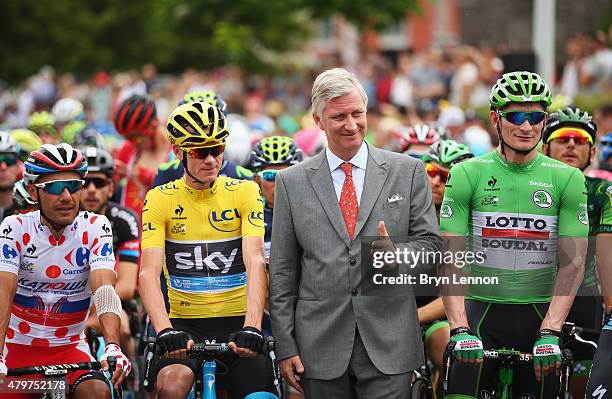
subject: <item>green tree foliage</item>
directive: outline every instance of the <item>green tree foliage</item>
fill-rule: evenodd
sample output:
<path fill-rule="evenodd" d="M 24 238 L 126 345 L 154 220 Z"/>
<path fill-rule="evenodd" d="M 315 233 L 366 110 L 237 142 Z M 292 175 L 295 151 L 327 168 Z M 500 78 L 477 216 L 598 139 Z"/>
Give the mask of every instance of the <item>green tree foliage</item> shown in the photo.
<path fill-rule="evenodd" d="M 154 0 L 149 1 L 95 0 L 80 1 L 76 0 L 2 0 L 0 4 L 0 12 L 3 22 L 0 26 L 0 78 L 15 83 L 35 73 L 41 65 L 49 64 L 61 71 L 89 74 L 98 69 L 128 69 L 151 61 L 165 71 L 176 72 L 188 67 L 205 68 L 221 65 L 230 62 L 257 69 L 265 66 L 259 54 L 263 50 L 277 52 L 295 50 L 309 38 L 313 21 L 325 19 L 339 12 L 360 26 L 382 28 L 391 22 L 403 19 L 406 12 L 416 8 L 417 0 L 311 0 Z"/>

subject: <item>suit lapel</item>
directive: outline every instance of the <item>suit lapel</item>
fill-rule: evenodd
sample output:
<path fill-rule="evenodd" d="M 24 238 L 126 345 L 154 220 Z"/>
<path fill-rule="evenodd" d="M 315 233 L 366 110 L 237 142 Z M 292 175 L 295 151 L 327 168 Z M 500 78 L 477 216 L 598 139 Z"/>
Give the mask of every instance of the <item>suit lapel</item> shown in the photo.
<path fill-rule="evenodd" d="M 368 145 L 368 160 L 366 168 L 366 172 L 361 199 L 359 209 L 359 215 L 355 230 L 355 237 L 357 237 L 368 218 L 379 196 L 386 181 L 389 171 L 389 166 L 383 158 L 380 150 Z"/>
<path fill-rule="evenodd" d="M 350 239 L 338 202 L 331 177 L 331 174 L 324 149 L 316 157 L 320 158 L 321 163 L 316 163 L 313 167 L 306 169 L 306 173 L 311 185 L 331 223 L 342 240 L 348 245 L 350 244 Z"/>

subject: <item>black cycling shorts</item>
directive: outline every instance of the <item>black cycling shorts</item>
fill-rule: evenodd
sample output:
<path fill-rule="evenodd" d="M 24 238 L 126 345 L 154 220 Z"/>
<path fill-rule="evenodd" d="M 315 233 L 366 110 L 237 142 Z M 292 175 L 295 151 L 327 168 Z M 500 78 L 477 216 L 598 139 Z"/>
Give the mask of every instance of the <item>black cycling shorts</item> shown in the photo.
<path fill-rule="evenodd" d="M 469 324 L 474 333 L 482 339 L 484 349 L 511 349 L 531 353 L 539 331 L 542 320 L 546 313 L 549 303 L 535 304 L 498 304 L 466 299 L 465 304 Z M 451 368 L 447 398 L 469 397 L 483 399 L 489 399 L 497 388 L 498 370 L 495 361 L 486 360 L 481 364 L 469 364 L 454 362 Z M 515 369 L 512 387 L 513 398 L 527 399 L 548 399 L 556 397 L 560 388 L 558 376 L 551 374 L 538 383 L 535 377 L 533 364 L 520 366 Z"/>
<path fill-rule="evenodd" d="M 227 374 L 217 374 L 216 380 L 216 388 L 226 390 L 230 399 L 241 398 L 251 393 L 265 391 L 274 393 L 272 367 L 270 361 L 263 354 L 252 358 L 241 358 L 231 351 L 222 354 L 217 358 L 227 366 L 229 370 L 223 370 L 223 366 L 217 364 L 217 373 L 227 372 Z M 185 319 L 170 319 L 174 329 L 187 332 L 193 337 L 195 342 L 200 342 L 213 339 L 217 342 L 228 342 L 229 334 L 243 329 L 244 317 L 221 317 L 217 318 Z M 161 358 L 157 364 L 156 375 L 163 367 L 173 364 L 183 364 L 187 366 L 195 373 L 201 370 L 202 359 L 179 359 Z"/>

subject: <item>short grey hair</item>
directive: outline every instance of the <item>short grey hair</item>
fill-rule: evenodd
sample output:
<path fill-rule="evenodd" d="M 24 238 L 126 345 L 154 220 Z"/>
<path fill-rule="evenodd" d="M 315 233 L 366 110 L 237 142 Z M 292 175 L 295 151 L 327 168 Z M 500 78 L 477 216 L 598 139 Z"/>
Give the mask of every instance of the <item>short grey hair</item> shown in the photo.
<path fill-rule="evenodd" d="M 343 68 L 334 68 L 325 71 L 318 75 L 314 82 L 311 96 L 312 110 L 317 116 L 321 117 L 327 101 L 343 96 L 348 94 L 356 88 L 364 101 L 364 105 L 367 109 L 368 97 L 360 82 L 354 74 Z"/>

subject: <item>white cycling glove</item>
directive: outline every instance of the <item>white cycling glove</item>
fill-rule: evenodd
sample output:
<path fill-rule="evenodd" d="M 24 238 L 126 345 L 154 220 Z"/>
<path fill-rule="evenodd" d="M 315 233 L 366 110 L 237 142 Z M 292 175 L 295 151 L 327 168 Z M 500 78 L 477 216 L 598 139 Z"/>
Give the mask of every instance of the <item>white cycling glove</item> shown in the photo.
<path fill-rule="evenodd" d="M 108 343 L 105 348 L 105 353 L 101 356 L 100 361 L 106 360 L 110 356 L 116 356 L 117 367 L 121 367 L 125 372 L 126 377 L 130 373 L 131 369 L 131 363 L 127 356 L 123 354 L 119 346 L 113 343 Z"/>

